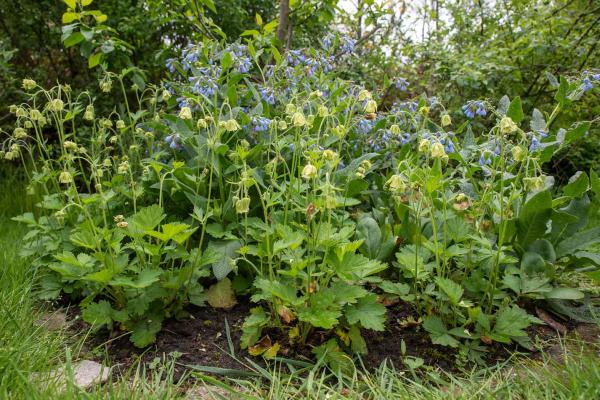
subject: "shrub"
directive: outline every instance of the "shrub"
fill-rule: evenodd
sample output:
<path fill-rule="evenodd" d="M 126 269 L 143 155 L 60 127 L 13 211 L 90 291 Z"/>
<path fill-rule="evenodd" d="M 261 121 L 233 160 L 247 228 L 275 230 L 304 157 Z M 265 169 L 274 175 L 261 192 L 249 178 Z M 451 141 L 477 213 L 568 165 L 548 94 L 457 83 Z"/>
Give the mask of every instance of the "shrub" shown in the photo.
<path fill-rule="evenodd" d="M 536 110 L 526 119 L 519 98 L 502 98 L 496 106 L 486 99 L 465 101 L 459 122 L 435 97 L 422 96 L 395 105 L 389 112 L 378 111 L 378 94 L 336 77 L 336 62 L 352 52 L 353 42 L 344 38 L 328 37 L 325 50 L 303 49 L 280 54 L 276 48 L 252 42 L 222 46 L 213 42 L 187 47 L 180 60 L 168 60 L 171 79 L 159 87 L 134 88 L 136 102 L 117 100 L 111 115 L 95 115 L 93 100 L 85 92 L 77 95 L 62 85 L 46 91 L 29 80 L 23 84 L 31 93 L 28 103 L 12 107 L 19 124 L 4 144 L 4 159 L 22 159 L 28 168 L 30 194 L 41 197 L 37 211 L 16 218 L 29 226 L 22 253 L 35 256 L 34 265 L 42 272 L 40 297 L 49 299 L 64 295 L 81 301 L 84 319 L 96 326 L 128 330 L 137 347 L 152 343 L 164 318 L 183 316 L 187 303 L 231 307 L 234 293 L 249 293 L 256 306 L 245 322 L 242 343 L 253 354 L 272 356 L 285 344 L 262 340 L 266 328 L 286 332 L 289 342 L 304 343 L 315 329 L 328 331 L 330 340 L 314 352 L 338 364 L 340 347 L 364 354 L 367 349 L 360 330 L 384 330 L 386 306 L 402 300 L 414 304 L 433 343 L 459 348 L 469 360 L 479 361 L 491 342 L 528 344 L 524 328 L 540 321 L 520 308 L 529 300 L 582 298 L 582 292 L 556 284 L 563 271 L 597 263 L 597 256 L 587 249 L 600 241 L 600 230 L 588 218 L 596 213 L 600 182 L 594 173 L 579 172 L 563 188 L 553 187 L 553 178 L 542 174 L 542 165 L 563 146 L 586 134 L 590 121 L 559 128 L 556 117 L 589 89 L 585 81 L 562 78 L 555 97 L 557 104 L 550 116 Z M 123 91 L 123 75 L 108 74 L 101 82 L 102 90 L 116 96 Z M 57 130 L 59 141 L 51 144 L 43 134 L 49 129 Z M 494 128 L 484 132 L 475 121 L 484 119 Z"/>

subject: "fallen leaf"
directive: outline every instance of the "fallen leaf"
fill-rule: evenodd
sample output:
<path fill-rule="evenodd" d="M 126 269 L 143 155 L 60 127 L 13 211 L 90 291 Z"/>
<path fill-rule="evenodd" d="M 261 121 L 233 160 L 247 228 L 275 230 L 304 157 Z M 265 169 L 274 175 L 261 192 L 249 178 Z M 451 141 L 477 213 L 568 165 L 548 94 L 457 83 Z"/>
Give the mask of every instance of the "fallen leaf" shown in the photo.
<path fill-rule="evenodd" d="M 535 308 L 537 316 L 548 325 L 563 335 L 566 335 L 567 331 L 567 328 L 562 324 L 554 320 L 550 315 L 550 314 L 543 310 L 537 307 Z"/>
<path fill-rule="evenodd" d="M 234 292 L 232 288 L 231 282 L 228 278 L 224 278 L 224 279 L 214 284 L 208 289 L 206 293 L 207 301 L 212 307 L 216 308 L 220 308 L 229 309 L 236 305 L 237 303 Z"/>

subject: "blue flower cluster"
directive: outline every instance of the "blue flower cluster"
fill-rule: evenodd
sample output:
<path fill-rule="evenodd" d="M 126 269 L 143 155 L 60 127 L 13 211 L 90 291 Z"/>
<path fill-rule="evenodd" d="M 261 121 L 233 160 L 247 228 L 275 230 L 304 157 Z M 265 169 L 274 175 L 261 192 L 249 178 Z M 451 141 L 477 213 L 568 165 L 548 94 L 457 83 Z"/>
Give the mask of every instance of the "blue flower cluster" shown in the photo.
<path fill-rule="evenodd" d="M 585 92 L 586 92 L 593 89 L 594 85 L 593 82 L 597 82 L 600 81 L 600 74 L 596 73 L 597 74 L 589 74 L 586 70 L 585 75 L 585 76 L 582 81 L 582 85 L 581 87 L 584 93 Z"/>
<path fill-rule="evenodd" d="M 266 103 L 271 105 L 275 104 L 276 101 L 274 92 L 271 88 L 260 85 L 258 87 L 259 94 L 260 92 L 261 97 Z"/>
<path fill-rule="evenodd" d="M 474 101 L 470 101 L 461 107 L 463 112 L 468 118 L 474 118 L 475 115 L 482 116 L 486 116 L 487 114 L 484 103 L 481 101 L 476 100 Z"/>
<path fill-rule="evenodd" d="M 344 54 L 348 54 L 353 52 L 355 48 L 356 44 L 356 40 L 351 38 L 347 36 L 343 36 L 340 38 L 341 44 L 341 50 Z"/>
<path fill-rule="evenodd" d="M 453 142 L 454 132 L 451 131 L 449 132 L 439 131 L 441 132 L 433 132 L 435 133 L 425 132 L 421 138 L 430 140 L 432 142 L 438 142 L 443 145 L 446 153 L 450 154 L 456 152 L 454 141 Z"/>
<path fill-rule="evenodd" d="M 259 116 L 257 117 L 253 117 L 252 119 L 253 131 L 256 132 L 261 132 L 268 131 L 271 121 L 271 120 L 265 117 Z"/>
<path fill-rule="evenodd" d="M 397 78 L 395 82 L 395 86 L 398 90 L 405 91 L 408 89 L 409 83 L 407 79 L 403 78 Z"/>
<path fill-rule="evenodd" d="M 179 134 L 173 134 L 166 136 L 165 139 L 164 139 L 171 149 L 176 150 L 181 150 L 182 145 L 181 138 Z"/>
<path fill-rule="evenodd" d="M 317 71 L 321 70 L 325 72 L 329 72 L 333 70 L 333 63 L 334 59 L 332 56 L 326 57 L 318 52 L 311 56 L 305 49 L 300 49 L 296 50 L 290 50 L 287 54 L 287 63 L 293 67 L 302 66 L 304 67 L 304 72 L 309 76 L 314 76 Z M 287 78 L 291 78 L 293 76 L 288 76 L 294 71 L 290 71 Z"/>

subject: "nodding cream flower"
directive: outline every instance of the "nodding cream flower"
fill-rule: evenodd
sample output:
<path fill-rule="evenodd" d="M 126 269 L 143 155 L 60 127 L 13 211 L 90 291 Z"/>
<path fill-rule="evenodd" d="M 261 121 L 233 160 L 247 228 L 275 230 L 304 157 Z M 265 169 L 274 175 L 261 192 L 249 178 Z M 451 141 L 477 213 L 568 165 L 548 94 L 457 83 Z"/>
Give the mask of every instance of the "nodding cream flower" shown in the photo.
<path fill-rule="evenodd" d="M 234 132 L 240 129 L 240 125 L 238 123 L 235 119 L 230 119 L 226 121 L 224 127 L 228 132 Z"/>
<path fill-rule="evenodd" d="M 286 130 L 288 127 L 287 122 L 284 120 L 282 120 L 278 122 L 278 129 L 282 130 Z"/>
<path fill-rule="evenodd" d="M 26 129 L 30 129 L 33 128 L 33 123 L 31 121 L 27 120 L 28 121 L 25 121 L 24 126 Z"/>
<path fill-rule="evenodd" d="M 62 184 L 68 184 L 73 182 L 73 178 L 70 172 L 66 171 L 62 171 L 59 176 L 59 182 Z"/>
<path fill-rule="evenodd" d="M 511 152 L 514 160 L 518 162 L 519 162 L 523 161 L 526 157 L 527 153 L 527 151 L 524 147 L 520 146 L 516 146 L 511 149 Z"/>
<path fill-rule="evenodd" d="M 28 135 L 26 130 L 20 127 L 18 127 L 14 129 L 13 133 L 13 137 L 18 140 L 26 138 Z"/>
<path fill-rule="evenodd" d="M 39 121 L 43 119 L 44 118 L 42 114 L 39 110 L 35 109 L 31 109 L 30 112 L 30 116 L 31 120 L 35 121 Z"/>
<path fill-rule="evenodd" d="M 401 131 L 399 126 L 397 124 L 393 124 L 390 128 L 391 133 L 397 136 L 398 135 L 399 135 Z"/>
<path fill-rule="evenodd" d="M 170 99 L 171 95 L 171 94 L 168 90 L 164 89 L 163 88 L 162 94 L 162 98 L 166 101 Z"/>
<path fill-rule="evenodd" d="M 25 117 L 27 116 L 27 112 L 24 108 L 20 107 L 18 107 L 15 109 L 15 113 L 16 117 L 20 118 Z"/>
<path fill-rule="evenodd" d="M 129 171 L 129 164 L 127 160 L 124 161 L 119 164 L 119 165 L 117 170 L 118 174 L 124 175 L 128 173 Z"/>
<path fill-rule="evenodd" d="M 320 105 L 318 108 L 318 115 L 323 118 L 329 115 L 329 111 L 327 107 L 323 105 Z"/>
<path fill-rule="evenodd" d="M 307 180 L 315 178 L 317 176 L 318 172 L 317 168 L 313 165 L 309 163 L 310 164 L 305 165 L 302 171 L 302 177 Z"/>
<path fill-rule="evenodd" d="M 252 200 L 248 197 L 243 197 L 245 198 L 239 199 L 235 202 L 236 213 L 241 214 L 248 213 L 249 211 L 250 200 Z"/>
<path fill-rule="evenodd" d="M 323 158 L 328 161 L 334 161 L 338 157 L 337 153 L 329 149 L 327 149 L 323 151 Z"/>
<path fill-rule="evenodd" d="M 342 138 L 346 135 L 347 131 L 346 127 L 343 125 L 337 125 L 336 127 L 332 128 L 332 131 L 337 137 Z"/>
<path fill-rule="evenodd" d="M 371 92 L 365 89 L 364 89 L 360 91 L 358 95 L 358 101 L 370 100 L 372 97 L 372 96 Z"/>
<path fill-rule="evenodd" d="M 59 112 L 63 110 L 64 108 L 64 104 L 62 100 L 58 99 L 52 99 L 48 105 L 49 110 L 56 112 Z"/>
<path fill-rule="evenodd" d="M 124 229 L 128 228 L 128 222 L 124 221 L 120 221 L 122 222 L 118 222 L 117 225 L 118 228 Z"/>
<path fill-rule="evenodd" d="M 286 114 L 291 115 L 295 113 L 296 111 L 296 107 L 293 103 L 289 103 L 286 105 L 285 112 Z"/>
<path fill-rule="evenodd" d="M 396 193 L 400 193 L 405 191 L 407 186 L 402 177 L 402 176 L 395 174 L 390 177 L 385 184 L 385 185 L 391 192 Z"/>
<path fill-rule="evenodd" d="M 76 143 L 72 141 L 67 140 L 65 141 L 64 141 L 63 145 L 65 149 L 66 150 L 70 151 L 73 150 L 77 150 L 77 146 L 78 147 Z"/>
<path fill-rule="evenodd" d="M 500 130 L 502 134 L 510 134 L 515 132 L 519 129 L 518 128 L 517 124 L 509 117 L 506 116 L 501 119 L 500 124 Z"/>
<path fill-rule="evenodd" d="M 115 223 L 123 222 L 125 219 L 123 215 L 120 214 L 115 216 L 114 215 L 113 219 Z"/>
<path fill-rule="evenodd" d="M 421 139 L 420 143 L 419 141 L 418 151 L 421 152 L 426 152 L 429 150 L 431 143 L 429 139 Z"/>
<path fill-rule="evenodd" d="M 207 121 L 203 118 L 202 118 L 197 121 L 197 128 L 200 129 L 205 129 L 209 126 L 208 125 Z"/>
<path fill-rule="evenodd" d="M 83 120 L 92 121 L 94 118 L 94 109 L 93 105 L 88 105 L 85 110 L 83 118 L 85 119 Z"/>
<path fill-rule="evenodd" d="M 294 126 L 299 127 L 306 125 L 306 120 L 304 115 L 300 112 L 295 112 L 292 117 L 292 122 Z"/>
<path fill-rule="evenodd" d="M 448 126 L 452 124 L 452 122 L 451 118 L 449 114 L 443 114 L 441 120 L 441 125 L 444 127 Z"/>
<path fill-rule="evenodd" d="M 430 110 L 430 108 L 426 106 L 424 106 L 419 109 L 419 113 L 421 113 L 423 115 L 428 115 Z"/>
<path fill-rule="evenodd" d="M 182 107 L 179 113 L 179 118 L 182 119 L 187 120 L 192 119 L 192 112 L 190 108 L 186 106 L 184 107 Z"/>
<path fill-rule="evenodd" d="M 112 166 L 112 162 L 111 159 L 107 158 L 105 158 L 102 163 L 104 167 L 108 168 Z"/>
<path fill-rule="evenodd" d="M 112 87 L 112 81 L 109 79 L 105 79 L 100 82 L 100 88 L 102 92 L 107 93 L 111 91 Z"/>
<path fill-rule="evenodd" d="M 539 191 L 545 188 L 545 181 L 544 177 L 540 176 L 539 177 L 525 178 L 523 180 L 527 188 L 533 191 Z"/>
<path fill-rule="evenodd" d="M 440 142 L 437 142 L 432 145 L 431 150 L 431 157 L 436 158 L 441 158 L 445 156 L 446 154 L 444 147 Z"/>
<path fill-rule="evenodd" d="M 120 130 L 125 129 L 126 126 L 124 121 L 122 120 L 117 120 L 116 123 L 116 128 Z"/>
<path fill-rule="evenodd" d="M 375 100 L 368 100 L 365 106 L 365 112 L 369 113 L 369 114 L 378 112 L 377 111 L 377 104 Z"/>
<path fill-rule="evenodd" d="M 23 79 L 22 83 L 22 87 L 26 90 L 30 90 L 34 89 L 37 85 L 35 81 L 31 79 Z"/>

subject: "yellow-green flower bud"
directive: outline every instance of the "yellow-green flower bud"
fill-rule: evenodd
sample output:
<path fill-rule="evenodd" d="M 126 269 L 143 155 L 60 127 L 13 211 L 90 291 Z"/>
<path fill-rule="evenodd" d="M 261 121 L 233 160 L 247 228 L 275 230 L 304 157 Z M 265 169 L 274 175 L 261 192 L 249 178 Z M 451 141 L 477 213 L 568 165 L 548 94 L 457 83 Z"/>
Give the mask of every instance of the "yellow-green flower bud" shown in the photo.
<path fill-rule="evenodd" d="M 304 116 L 301 112 L 297 112 L 293 114 L 292 118 L 292 122 L 294 126 L 299 127 L 306 125 L 306 120 Z"/>
<path fill-rule="evenodd" d="M 285 112 L 286 114 L 291 115 L 295 113 L 296 111 L 296 106 L 292 103 L 290 103 L 286 105 Z"/>
<path fill-rule="evenodd" d="M 22 87 L 26 90 L 30 90 L 34 89 L 37 85 L 35 81 L 31 79 L 23 79 L 22 83 Z"/>
<path fill-rule="evenodd" d="M 444 127 L 448 126 L 452 124 L 452 122 L 451 118 L 449 114 L 443 114 L 441 120 L 441 125 Z"/>
<path fill-rule="evenodd" d="M 278 129 L 282 130 L 286 130 L 288 127 L 287 123 L 285 122 L 287 121 L 282 120 L 278 122 Z"/>
<path fill-rule="evenodd" d="M 248 197 L 244 197 L 244 198 L 237 200 L 235 203 L 236 213 L 241 214 L 248 213 L 249 211 L 250 200 L 252 200 Z"/>
<path fill-rule="evenodd" d="M 365 112 L 370 113 L 376 113 L 377 111 L 377 103 L 373 100 L 368 100 L 365 106 Z"/>
<path fill-rule="evenodd" d="M 73 182 L 73 178 L 70 172 L 66 171 L 64 171 L 60 173 L 59 178 L 59 182 L 62 184 L 68 184 Z"/>
<path fill-rule="evenodd" d="M 441 158 L 445 156 L 446 154 L 444 147 L 441 143 L 437 142 L 432 145 L 431 150 L 431 157 L 436 158 Z"/>
<path fill-rule="evenodd" d="M 361 101 L 370 100 L 372 97 L 371 93 L 368 90 L 364 89 L 360 91 L 358 95 L 358 101 Z"/>
<path fill-rule="evenodd" d="M 93 105 L 88 105 L 85 110 L 83 118 L 85 119 L 83 120 L 92 121 L 94 118 L 94 109 Z"/>
<path fill-rule="evenodd" d="M 182 107 L 179 113 L 179 118 L 184 120 L 188 120 L 192 119 L 192 112 L 190 108 L 188 107 Z"/>
<path fill-rule="evenodd" d="M 62 100 L 58 99 L 54 99 L 52 100 L 51 100 L 48 106 L 48 108 L 52 111 L 57 112 L 61 112 L 64 108 L 64 104 Z"/>
<path fill-rule="evenodd" d="M 400 193 L 405 191 L 406 189 L 406 184 L 403 179 L 400 175 L 392 175 L 387 181 L 385 185 L 391 192 L 396 193 Z"/>
<path fill-rule="evenodd" d="M 421 152 L 426 152 L 429 150 L 431 143 L 429 139 L 421 139 L 420 143 L 419 141 L 418 151 Z"/>
<path fill-rule="evenodd" d="M 117 120 L 116 123 L 116 128 L 120 130 L 125 129 L 126 125 L 125 127 L 125 122 L 122 120 Z"/>
<path fill-rule="evenodd" d="M 240 125 L 238 123 L 235 119 L 229 119 L 229 120 L 225 122 L 225 129 L 230 132 L 234 132 L 240 129 Z"/>
<path fill-rule="evenodd" d="M 518 129 L 518 127 L 514 121 L 509 117 L 506 116 L 501 119 L 500 124 L 500 129 L 502 134 L 508 134 L 516 132 Z"/>
<path fill-rule="evenodd" d="M 393 124 L 390 128 L 391 133 L 397 136 L 399 135 L 401 131 L 399 126 L 397 124 Z"/>
<path fill-rule="evenodd" d="M 313 165 L 309 163 L 310 164 L 305 165 L 305 166 L 302 171 L 302 177 L 307 180 L 312 179 L 316 177 L 318 172 L 317 168 Z"/>
<path fill-rule="evenodd" d="M 511 152 L 514 160 L 518 162 L 519 162 L 523 161 L 526 157 L 527 155 L 527 151 L 524 147 L 520 146 L 516 146 L 511 149 Z"/>

